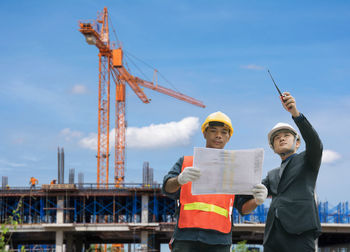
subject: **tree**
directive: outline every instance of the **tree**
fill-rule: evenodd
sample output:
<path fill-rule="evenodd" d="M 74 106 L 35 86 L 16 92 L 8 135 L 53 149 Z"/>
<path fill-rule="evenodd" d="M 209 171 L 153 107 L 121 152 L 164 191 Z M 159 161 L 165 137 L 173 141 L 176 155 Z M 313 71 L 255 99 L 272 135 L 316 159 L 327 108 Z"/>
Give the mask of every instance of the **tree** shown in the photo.
<path fill-rule="evenodd" d="M 11 225 L 15 231 L 16 230 L 18 225 L 21 221 L 20 210 L 22 206 L 23 196 L 19 199 L 16 209 L 13 210 L 11 215 L 10 215 L 5 222 L 1 224 L 0 243 L 0 251 L 4 251 L 4 250 L 8 244 L 9 245 L 13 233 L 9 232 Z"/>

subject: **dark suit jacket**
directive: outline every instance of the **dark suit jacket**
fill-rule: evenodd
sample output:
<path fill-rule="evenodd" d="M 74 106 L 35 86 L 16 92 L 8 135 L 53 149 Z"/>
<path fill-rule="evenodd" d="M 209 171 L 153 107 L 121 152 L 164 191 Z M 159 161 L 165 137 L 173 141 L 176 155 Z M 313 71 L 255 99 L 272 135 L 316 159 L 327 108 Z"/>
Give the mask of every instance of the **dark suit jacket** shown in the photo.
<path fill-rule="evenodd" d="M 302 115 L 297 118 L 293 118 L 306 144 L 306 150 L 292 157 L 278 168 L 269 171 L 267 177 L 261 182 L 267 187 L 269 196 L 273 196 L 269 210 L 265 227 L 264 244 L 267 240 L 276 217 L 280 220 L 282 226 L 288 233 L 295 234 L 300 234 L 306 231 L 314 231 L 317 238 L 321 230 L 317 206 L 316 207 L 314 190 L 321 161 L 323 147 L 320 139 L 317 133 L 305 117 Z M 279 175 L 281 167 L 285 166 L 281 177 Z"/>

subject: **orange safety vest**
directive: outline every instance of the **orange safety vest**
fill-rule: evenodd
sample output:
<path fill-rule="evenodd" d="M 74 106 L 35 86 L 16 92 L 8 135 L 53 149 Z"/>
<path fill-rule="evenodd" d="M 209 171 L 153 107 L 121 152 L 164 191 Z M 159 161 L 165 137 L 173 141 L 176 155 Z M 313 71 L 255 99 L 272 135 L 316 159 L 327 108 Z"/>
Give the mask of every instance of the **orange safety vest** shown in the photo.
<path fill-rule="evenodd" d="M 180 199 L 180 210 L 178 224 L 178 228 L 198 228 L 215 230 L 224 233 L 229 233 L 232 227 L 231 218 L 235 195 L 218 194 L 198 195 L 192 195 L 191 191 L 192 181 L 181 186 Z M 183 171 L 185 167 L 193 166 L 193 156 L 185 156 L 184 159 L 181 171 Z"/>
<path fill-rule="evenodd" d="M 31 178 L 30 181 L 32 185 L 34 185 L 39 181 L 37 179 L 33 178 Z"/>

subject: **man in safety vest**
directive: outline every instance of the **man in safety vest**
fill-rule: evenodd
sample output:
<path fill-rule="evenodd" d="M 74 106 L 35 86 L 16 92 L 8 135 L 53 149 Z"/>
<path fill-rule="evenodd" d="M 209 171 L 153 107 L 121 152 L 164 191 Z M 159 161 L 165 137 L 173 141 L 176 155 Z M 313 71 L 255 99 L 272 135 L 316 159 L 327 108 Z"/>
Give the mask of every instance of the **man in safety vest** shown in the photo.
<path fill-rule="evenodd" d="M 192 182 L 200 177 L 200 170 L 193 167 L 193 156 L 186 156 L 180 158 L 169 172 L 163 179 L 163 192 L 170 197 L 177 200 L 176 211 L 177 222 L 173 236 L 169 244 L 172 248 L 173 252 L 191 252 L 196 251 L 207 252 L 229 252 L 232 242 L 232 217 L 233 207 L 237 208 L 241 214 L 248 214 L 258 206 L 263 203 L 267 195 L 267 190 L 265 186 L 261 184 L 255 186 L 252 192 L 253 196 L 249 195 L 226 195 L 222 194 L 200 195 L 192 195 L 191 190 L 191 186 Z M 233 133 L 233 129 L 230 118 L 222 112 L 218 111 L 209 115 L 206 119 L 201 128 L 203 135 L 206 140 L 206 147 L 210 148 L 223 149 Z"/>
<path fill-rule="evenodd" d="M 32 177 L 31 176 L 29 184 L 32 185 L 29 187 L 34 188 L 35 188 L 35 185 L 38 184 L 38 180 L 36 178 Z"/>
<path fill-rule="evenodd" d="M 262 183 L 268 188 L 268 194 L 272 199 L 267 217 L 264 235 L 264 252 L 311 252 L 315 251 L 315 240 L 321 232 L 321 227 L 317 208 L 315 200 L 315 186 L 321 162 L 323 146 L 318 134 L 303 114 L 298 111 L 295 100 L 288 92 L 284 92 L 282 98 L 282 104 L 285 110 L 291 114 L 293 120 L 297 126 L 305 142 L 306 150 L 298 154 L 297 151 L 300 146 L 300 137 L 297 131 L 290 125 L 286 123 L 277 123 L 268 134 L 269 145 L 275 153 L 279 155 L 282 161 L 280 167 L 269 171 Z"/>

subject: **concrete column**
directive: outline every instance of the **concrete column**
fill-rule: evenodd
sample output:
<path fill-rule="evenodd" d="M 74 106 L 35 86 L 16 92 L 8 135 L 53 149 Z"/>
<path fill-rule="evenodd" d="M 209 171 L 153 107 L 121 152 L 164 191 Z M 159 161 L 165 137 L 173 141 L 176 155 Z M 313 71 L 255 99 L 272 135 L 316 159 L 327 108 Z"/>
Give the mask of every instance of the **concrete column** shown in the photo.
<path fill-rule="evenodd" d="M 58 207 L 56 214 L 56 223 L 59 224 L 63 224 L 64 222 L 64 209 L 63 211 L 64 205 L 64 200 L 63 196 L 57 196 L 57 209 Z"/>
<path fill-rule="evenodd" d="M 63 231 L 61 230 L 57 231 L 56 232 L 56 250 L 54 251 L 59 252 L 63 252 Z"/>
<path fill-rule="evenodd" d="M 56 220 L 56 224 L 63 224 L 64 222 L 64 209 L 63 211 L 64 205 L 64 200 L 63 196 L 57 196 L 57 203 Z M 56 231 L 56 252 L 63 252 L 63 239 L 64 234 L 62 230 L 58 230 L 60 231 Z"/>
<path fill-rule="evenodd" d="M 148 219 L 149 209 L 148 210 L 149 196 L 147 195 L 142 195 L 141 204 L 141 223 L 148 223 Z M 141 231 L 141 251 L 148 251 L 149 246 L 148 241 L 149 232 L 147 231 Z"/>
<path fill-rule="evenodd" d="M 141 210 L 141 223 L 148 223 L 148 208 L 149 196 L 147 195 L 142 195 L 142 199 L 140 200 L 142 200 L 141 205 L 142 205 Z"/>
<path fill-rule="evenodd" d="M 141 251 L 148 251 L 148 231 L 141 231 Z"/>

